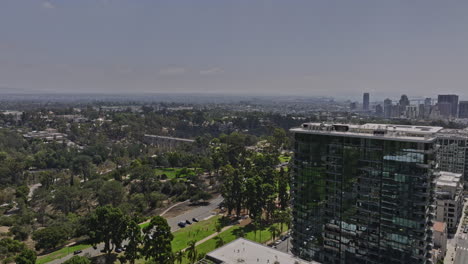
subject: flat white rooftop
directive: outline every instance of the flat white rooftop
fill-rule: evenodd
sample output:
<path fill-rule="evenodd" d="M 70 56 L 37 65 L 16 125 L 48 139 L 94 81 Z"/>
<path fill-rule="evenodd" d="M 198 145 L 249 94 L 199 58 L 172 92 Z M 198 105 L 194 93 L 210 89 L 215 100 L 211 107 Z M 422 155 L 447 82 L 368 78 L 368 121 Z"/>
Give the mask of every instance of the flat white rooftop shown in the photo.
<path fill-rule="evenodd" d="M 281 264 L 300 264 L 313 263 L 318 264 L 318 262 L 309 262 L 296 258 L 293 256 L 288 254 L 266 246 L 243 238 L 239 238 L 207 254 L 207 258 L 214 259 L 224 264 L 236 264 L 240 263 L 249 264 L 273 264 L 277 261 Z"/>
<path fill-rule="evenodd" d="M 378 139 L 403 141 L 426 142 L 431 142 L 435 140 L 437 136 L 437 133 L 443 129 L 442 127 L 428 126 L 415 126 L 403 125 L 381 124 L 377 124 L 369 123 L 361 125 L 349 124 L 341 124 L 337 123 L 333 124 L 321 123 L 304 123 L 298 128 L 293 128 L 289 131 L 296 133 L 316 134 L 329 135 L 351 137 L 364 137 Z"/>
<path fill-rule="evenodd" d="M 459 185 L 461 181 L 462 177 L 462 174 L 449 172 L 441 171 L 440 174 L 440 176 L 436 178 L 436 185 L 439 186 L 446 186 L 455 187 Z"/>

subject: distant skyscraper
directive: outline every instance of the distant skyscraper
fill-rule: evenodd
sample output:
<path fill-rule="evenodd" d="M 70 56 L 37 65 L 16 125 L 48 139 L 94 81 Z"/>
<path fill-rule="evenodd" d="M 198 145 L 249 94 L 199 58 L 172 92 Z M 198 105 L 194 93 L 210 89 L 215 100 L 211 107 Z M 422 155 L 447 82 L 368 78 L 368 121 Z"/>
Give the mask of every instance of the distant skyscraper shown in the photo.
<path fill-rule="evenodd" d="M 355 102 L 351 102 L 349 106 L 351 110 L 355 110 L 357 107 L 357 103 Z"/>
<path fill-rule="evenodd" d="M 383 115 L 383 109 L 381 105 L 379 103 L 377 106 L 376 104 L 375 111 L 376 115 L 381 116 Z"/>
<path fill-rule="evenodd" d="M 458 117 L 458 102 L 459 98 L 458 95 L 438 95 L 438 103 L 448 103 L 451 105 L 451 109 L 450 114 L 452 117 Z"/>
<path fill-rule="evenodd" d="M 400 106 L 404 109 L 406 109 L 406 106 L 410 105 L 410 102 L 407 96 L 408 95 L 403 94 L 400 99 L 399 102 Z"/>
<path fill-rule="evenodd" d="M 425 119 L 427 116 L 428 112 L 426 112 L 426 107 L 429 107 L 424 104 L 419 104 L 418 109 L 418 118 L 421 119 Z"/>
<path fill-rule="evenodd" d="M 384 100 L 384 117 L 387 118 L 391 118 L 392 110 L 392 100 L 391 100 L 387 98 L 387 99 Z"/>
<path fill-rule="evenodd" d="M 323 263 L 344 264 L 417 263 L 421 264 L 430 263 L 432 246 L 431 221 L 433 210 L 434 151 L 436 136 L 441 127 L 367 124 L 363 125 L 347 125 L 312 123 L 305 123 L 299 128 L 290 129 L 295 135 L 294 175 L 291 190 L 293 205 L 292 245 L 294 254 L 306 260 L 315 260 Z"/>
<path fill-rule="evenodd" d="M 369 93 L 364 93 L 363 96 L 363 110 L 368 111 L 369 109 L 370 96 Z"/>
<path fill-rule="evenodd" d="M 459 104 L 459 118 L 468 118 L 468 101 L 460 101 Z"/>
<path fill-rule="evenodd" d="M 419 110 L 418 106 L 414 105 L 408 105 L 407 107 L 406 105 L 405 115 L 407 118 L 412 119 L 416 119 L 419 115 L 418 109 Z"/>
<path fill-rule="evenodd" d="M 438 102 L 437 105 L 441 116 L 444 117 L 453 117 L 452 108 L 452 103 L 446 102 Z"/>
<path fill-rule="evenodd" d="M 424 105 L 427 106 L 431 106 L 432 104 L 432 99 L 430 98 L 425 98 Z"/>

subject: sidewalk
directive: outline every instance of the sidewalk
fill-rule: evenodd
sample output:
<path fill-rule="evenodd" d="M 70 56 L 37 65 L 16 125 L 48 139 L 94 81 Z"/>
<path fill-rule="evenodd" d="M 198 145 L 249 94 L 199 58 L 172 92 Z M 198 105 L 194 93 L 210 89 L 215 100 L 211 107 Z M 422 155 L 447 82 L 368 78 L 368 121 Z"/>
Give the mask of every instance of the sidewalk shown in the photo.
<path fill-rule="evenodd" d="M 230 229 L 236 225 L 229 225 L 222 228 L 221 232 L 217 233 L 214 233 L 196 242 L 195 245 L 197 246 L 215 237 L 221 233 L 225 231 Z M 188 247 L 181 250 L 182 251 L 186 251 Z"/>
<path fill-rule="evenodd" d="M 459 225 L 458 225 L 456 233 L 455 233 L 453 238 L 447 241 L 447 250 L 446 255 L 444 259 L 444 264 L 452 264 L 455 262 L 456 252 L 456 248 L 458 240 L 458 236 L 461 235 L 463 222 L 466 216 L 465 214 L 465 210 L 467 209 L 468 202 L 464 201 L 464 204 L 462 214 Z"/>

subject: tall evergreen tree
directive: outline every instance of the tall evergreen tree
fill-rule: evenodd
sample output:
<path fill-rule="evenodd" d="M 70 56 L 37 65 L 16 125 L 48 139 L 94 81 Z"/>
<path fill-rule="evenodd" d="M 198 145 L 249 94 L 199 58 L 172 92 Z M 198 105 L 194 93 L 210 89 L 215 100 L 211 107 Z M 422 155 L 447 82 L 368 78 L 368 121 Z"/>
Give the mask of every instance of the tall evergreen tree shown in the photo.
<path fill-rule="evenodd" d="M 171 241 L 174 239 L 167 221 L 163 217 L 159 216 L 154 216 L 151 220 L 148 226 L 143 228 L 143 245 L 142 252 L 145 259 L 152 259 L 157 263 L 164 264 L 168 264 L 173 263 Z"/>

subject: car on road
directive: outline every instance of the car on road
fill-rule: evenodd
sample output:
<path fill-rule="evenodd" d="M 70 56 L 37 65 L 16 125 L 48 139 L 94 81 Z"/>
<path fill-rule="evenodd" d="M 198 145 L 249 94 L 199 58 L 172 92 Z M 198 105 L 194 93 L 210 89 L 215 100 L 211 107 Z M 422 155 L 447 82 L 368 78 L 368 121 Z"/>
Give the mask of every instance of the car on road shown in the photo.
<path fill-rule="evenodd" d="M 198 219 L 194 217 L 193 219 L 192 217 L 192 221 L 195 222 L 199 222 L 199 220 Z"/>
<path fill-rule="evenodd" d="M 290 237 L 290 235 L 284 235 L 279 238 L 283 241 L 284 241 Z"/>
<path fill-rule="evenodd" d="M 187 225 L 191 225 L 193 223 L 187 219 L 185 222 Z"/>
<path fill-rule="evenodd" d="M 184 228 L 186 225 L 186 223 L 182 221 L 178 223 L 178 226 L 182 228 Z"/>
<path fill-rule="evenodd" d="M 117 253 L 121 253 L 123 251 L 122 248 L 116 248 L 115 251 Z"/>
<path fill-rule="evenodd" d="M 282 241 L 280 238 L 279 240 L 275 241 L 274 246 L 278 246 Z"/>
<path fill-rule="evenodd" d="M 77 250 L 73 252 L 74 255 L 78 255 L 78 254 L 82 253 L 82 250 Z"/>

